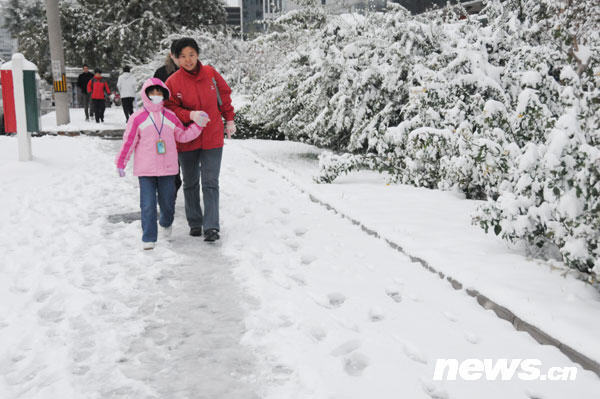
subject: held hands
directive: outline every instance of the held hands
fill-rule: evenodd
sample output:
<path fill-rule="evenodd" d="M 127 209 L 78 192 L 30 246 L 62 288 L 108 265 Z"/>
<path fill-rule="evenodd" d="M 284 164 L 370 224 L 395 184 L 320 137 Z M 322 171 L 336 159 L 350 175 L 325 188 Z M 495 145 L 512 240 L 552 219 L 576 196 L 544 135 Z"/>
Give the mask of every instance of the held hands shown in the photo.
<path fill-rule="evenodd" d="M 228 139 L 231 139 L 231 136 L 235 134 L 237 129 L 236 128 L 235 123 L 232 119 L 231 121 L 227 121 L 225 127 L 225 131 L 227 135 Z"/>
<path fill-rule="evenodd" d="M 206 127 L 207 125 L 210 121 L 210 119 L 207 113 L 203 111 L 191 111 L 190 114 L 190 119 L 195 122 L 201 127 Z"/>
<path fill-rule="evenodd" d="M 116 169 L 118 170 L 119 177 L 125 177 L 125 170 L 121 168 Z"/>

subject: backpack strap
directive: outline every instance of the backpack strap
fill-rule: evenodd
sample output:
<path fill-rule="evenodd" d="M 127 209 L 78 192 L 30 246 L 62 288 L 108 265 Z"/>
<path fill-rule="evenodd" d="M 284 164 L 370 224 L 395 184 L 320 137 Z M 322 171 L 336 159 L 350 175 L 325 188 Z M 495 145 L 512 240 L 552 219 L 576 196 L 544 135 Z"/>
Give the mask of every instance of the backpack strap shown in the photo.
<path fill-rule="evenodd" d="M 220 91 L 218 85 L 214 76 L 215 69 L 211 65 L 207 65 L 210 67 L 212 74 L 212 81 L 216 90 L 217 100 L 218 107 L 219 111 L 221 111 L 222 101 L 222 99 L 220 95 Z"/>
<path fill-rule="evenodd" d="M 222 102 L 219 89 L 216 81 L 214 77 L 213 76 L 212 80 L 216 90 L 217 100 L 219 111 L 221 110 Z"/>

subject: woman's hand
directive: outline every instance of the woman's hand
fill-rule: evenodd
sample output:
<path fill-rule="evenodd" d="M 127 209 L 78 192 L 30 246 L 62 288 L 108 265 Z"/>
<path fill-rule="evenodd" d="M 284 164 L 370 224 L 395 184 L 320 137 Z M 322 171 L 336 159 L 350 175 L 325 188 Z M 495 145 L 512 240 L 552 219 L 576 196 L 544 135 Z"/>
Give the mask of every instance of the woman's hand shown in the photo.
<path fill-rule="evenodd" d="M 125 170 L 121 168 L 116 169 L 118 170 L 118 173 L 120 177 L 124 177 L 125 175 Z"/>
<path fill-rule="evenodd" d="M 201 127 L 206 127 L 207 125 L 210 121 L 210 119 L 207 113 L 203 111 L 191 111 L 190 114 L 190 119 L 195 122 Z"/>
<path fill-rule="evenodd" d="M 237 129 L 236 128 L 235 122 L 232 120 L 231 121 L 227 121 L 225 127 L 225 131 L 227 135 L 228 139 L 231 139 L 231 136 L 235 134 Z"/>

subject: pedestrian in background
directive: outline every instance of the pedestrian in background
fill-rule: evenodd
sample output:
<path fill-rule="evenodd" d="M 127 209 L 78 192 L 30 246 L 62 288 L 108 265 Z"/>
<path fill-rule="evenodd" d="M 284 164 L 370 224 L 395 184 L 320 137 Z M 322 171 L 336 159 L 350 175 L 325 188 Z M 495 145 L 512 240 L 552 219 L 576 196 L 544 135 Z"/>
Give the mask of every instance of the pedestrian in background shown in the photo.
<path fill-rule="evenodd" d="M 90 94 L 87 89 L 88 83 L 94 76 L 89 70 L 88 65 L 83 64 L 83 72 L 78 76 L 77 85 L 80 88 L 85 115 L 85 120 L 88 121 L 90 116 L 93 116 L 93 110 L 90 103 Z"/>
<path fill-rule="evenodd" d="M 123 109 L 125 116 L 127 122 L 130 115 L 134 113 L 133 107 L 134 99 L 136 94 L 137 82 L 133 75 L 130 72 L 130 67 L 126 65 L 123 69 L 123 73 L 118 77 L 117 87 L 120 94 Z"/>
<path fill-rule="evenodd" d="M 165 64 L 156 70 L 153 77 L 161 79 L 164 82 L 174 73 L 179 69 L 179 64 L 177 59 L 174 55 L 175 51 L 175 47 L 178 40 L 174 40 L 171 44 L 170 51 L 165 60 Z"/>
<path fill-rule="evenodd" d="M 97 123 L 104 122 L 105 100 L 105 93 L 110 95 L 110 90 L 107 82 L 103 78 L 101 74 L 103 72 L 99 69 L 94 69 L 94 76 L 88 83 L 87 92 L 92 94 L 91 95 L 94 111 L 95 119 Z"/>

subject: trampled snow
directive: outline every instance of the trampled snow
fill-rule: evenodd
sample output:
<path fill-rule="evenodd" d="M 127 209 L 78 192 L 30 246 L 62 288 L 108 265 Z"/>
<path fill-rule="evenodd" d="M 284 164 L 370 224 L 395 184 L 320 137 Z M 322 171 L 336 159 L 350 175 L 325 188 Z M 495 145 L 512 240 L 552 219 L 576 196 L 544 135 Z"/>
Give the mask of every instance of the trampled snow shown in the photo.
<path fill-rule="evenodd" d="M 122 107 L 118 106 L 113 106 L 105 109 L 105 121 L 102 123 L 96 123 L 94 117 L 87 121 L 85 119 L 84 108 L 72 108 L 69 110 L 70 114 L 70 123 L 66 125 L 57 125 L 55 111 L 49 112 L 41 117 L 42 132 L 64 132 L 87 131 L 116 130 L 124 130 L 126 125 L 126 119 Z"/>
<path fill-rule="evenodd" d="M 112 161 L 120 143 L 87 137 L 43 137 L 33 139 L 33 162 L 19 163 L 15 138 L 0 137 L 0 182 L 4 190 L 0 203 L 0 343 L 0 398 L 377 398 L 566 398 L 597 398 L 600 392 L 599 377 L 579 368 L 576 382 L 518 381 L 432 381 L 436 358 L 541 358 L 544 367 L 574 365 L 555 348 L 542 345 L 478 305 L 474 299 L 457 290 L 347 220 L 317 204 L 282 178 L 280 171 L 304 186 L 316 168 L 316 148 L 299 144 L 256 141 L 226 141 L 221 178 L 222 241 L 213 246 L 187 234 L 181 191 L 178 199 L 172 242 L 160 241 L 154 251 L 141 251 L 140 223 L 111 223 L 112 216 L 139 211 L 137 180 L 129 175 L 119 180 Z M 515 296 L 512 302 L 525 316 L 549 325 L 552 316 L 558 331 L 576 330 L 596 310 L 597 299 L 571 278 L 565 279 L 474 232 L 463 220 L 473 203 L 439 192 L 386 185 L 368 173 L 341 179 L 338 184 L 310 187 L 348 212 L 377 223 L 377 227 L 435 264 L 442 264 L 470 285 L 486 288 L 493 297 Z M 588 339 L 596 330 L 588 330 L 577 337 L 593 352 L 597 345 Z M 477 237 L 474 252 L 465 258 L 463 240 Z M 273 172 L 263 166 L 272 161 L 280 169 Z M 548 298 L 554 288 L 563 298 Z M 511 288 L 502 275 L 515 279 Z M 540 307 L 541 298 L 551 301 Z M 378 217 L 386 212 L 388 222 Z"/>

